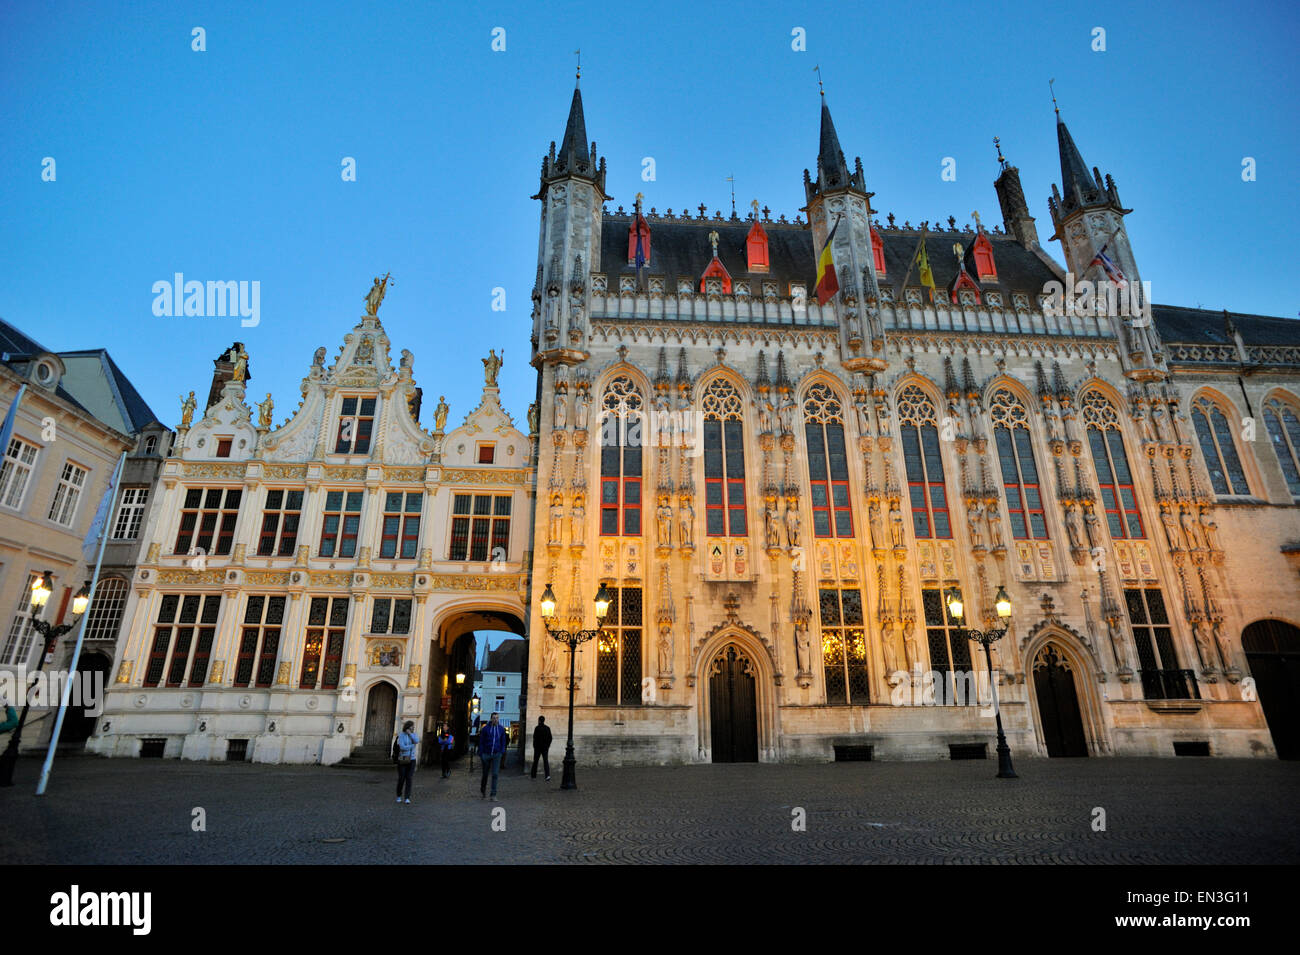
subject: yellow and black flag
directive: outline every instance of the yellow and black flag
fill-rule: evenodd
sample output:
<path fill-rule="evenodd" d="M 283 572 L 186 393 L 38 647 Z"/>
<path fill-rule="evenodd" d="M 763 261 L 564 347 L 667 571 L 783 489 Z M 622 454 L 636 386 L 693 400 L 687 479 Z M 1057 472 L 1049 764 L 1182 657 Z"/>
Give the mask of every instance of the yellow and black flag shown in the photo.
<path fill-rule="evenodd" d="M 832 253 L 832 240 L 841 220 L 837 219 L 819 256 L 815 289 L 819 305 L 824 305 L 839 289 Z"/>
<path fill-rule="evenodd" d="M 930 302 L 934 303 L 935 287 L 935 282 L 929 262 L 925 244 L 925 240 L 923 235 L 919 248 L 918 273 L 921 284 L 929 288 L 930 292 Z"/>

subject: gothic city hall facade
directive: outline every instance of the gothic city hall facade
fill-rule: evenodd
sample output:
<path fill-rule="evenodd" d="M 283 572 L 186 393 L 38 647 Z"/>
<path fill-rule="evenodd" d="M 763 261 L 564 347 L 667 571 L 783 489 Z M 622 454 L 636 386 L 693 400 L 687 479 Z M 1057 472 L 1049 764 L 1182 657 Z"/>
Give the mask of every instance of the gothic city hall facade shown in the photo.
<path fill-rule="evenodd" d="M 1045 250 L 1014 166 L 997 153 L 999 224 L 907 223 L 877 214 L 861 160 L 848 163 L 824 98 L 800 216 L 665 209 L 643 195 L 615 208 L 576 88 L 561 141 L 543 157 L 531 359 L 539 379 L 525 434 L 500 404 L 494 353 L 488 354 L 480 403 L 449 431 L 444 401 L 424 429 L 411 351 L 395 359 L 377 313 L 386 287 L 379 280 L 330 364 L 322 347 L 306 369 L 299 408 L 275 427 L 270 402 L 248 399 L 251 363 L 239 343 L 218 358 L 206 406 L 190 397 L 147 518 L 145 558 L 132 572 L 107 705 L 87 747 L 106 755 L 333 763 L 386 747 L 401 720 L 466 727 L 474 632 L 503 629 L 527 637 L 522 724 L 544 717 L 562 739 L 572 692 L 576 756 L 583 765 L 991 756 L 994 691 L 1016 757 L 1158 755 L 1295 756 L 1300 749 L 1293 663 L 1300 629 L 1300 322 L 1151 303 L 1114 179 L 1087 165 L 1059 115 L 1060 182 L 1046 202 L 1063 264 Z M 594 631 L 599 590 L 610 598 L 600 630 L 572 651 L 550 631 Z M 1006 630 L 987 650 L 971 632 Z"/>

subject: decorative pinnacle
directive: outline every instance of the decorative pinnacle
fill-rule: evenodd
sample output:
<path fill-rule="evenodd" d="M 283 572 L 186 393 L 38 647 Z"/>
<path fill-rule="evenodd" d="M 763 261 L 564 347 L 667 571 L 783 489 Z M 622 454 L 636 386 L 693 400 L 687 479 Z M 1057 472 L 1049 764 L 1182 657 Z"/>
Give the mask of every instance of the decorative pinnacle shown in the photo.
<path fill-rule="evenodd" d="M 1056 113 L 1059 117 L 1059 106 L 1056 99 L 1053 86 L 1054 82 L 1054 77 L 1049 80 L 1049 89 Z"/>
<path fill-rule="evenodd" d="M 1006 167 L 1007 161 L 1002 154 L 1000 146 L 1000 138 L 996 136 L 993 139 L 997 153 L 997 157 L 1001 168 L 1005 169 Z"/>
<path fill-rule="evenodd" d="M 575 55 L 577 58 L 577 66 L 575 80 L 575 85 L 580 84 L 581 68 L 580 49 L 575 50 Z"/>
<path fill-rule="evenodd" d="M 818 76 L 819 93 L 824 99 L 824 88 L 821 75 L 820 66 L 818 65 L 813 68 Z"/>

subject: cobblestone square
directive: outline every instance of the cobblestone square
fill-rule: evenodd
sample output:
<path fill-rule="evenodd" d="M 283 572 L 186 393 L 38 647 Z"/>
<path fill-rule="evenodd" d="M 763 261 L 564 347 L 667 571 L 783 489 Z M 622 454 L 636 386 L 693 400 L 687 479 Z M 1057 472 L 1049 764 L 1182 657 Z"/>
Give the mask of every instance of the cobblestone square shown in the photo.
<path fill-rule="evenodd" d="M 1207 864 L 1300 863 L 1300 764 L 1265 760 L 1155 759 L 1021 760 L 1018 780 L 996 780 L 993 761 L 708 765 L 675 767 L 578 769 L 578 791 L 561 792 L 558 759 L 550 782 L 521 775 L 515 763 L 502 773 L 497 801 L 483 799 L 464 759 L 446 781 L 431 767 L 417 771 L 412 805 L 393 803 L 393 771 L 76 757 L 58 761 L 47 796 L 33 797 L 38 762 L 20 760 L 14 788 L 0 791 L 0 862 L 33 864 L 240 863 L 330 864 L 455 863 L 1042 863 Z M 1093 831 L 1097 808 L 1105 811 L 1105 831 Z M 195 809 L 202 809 L 206 831 L 194 831 Z"/>

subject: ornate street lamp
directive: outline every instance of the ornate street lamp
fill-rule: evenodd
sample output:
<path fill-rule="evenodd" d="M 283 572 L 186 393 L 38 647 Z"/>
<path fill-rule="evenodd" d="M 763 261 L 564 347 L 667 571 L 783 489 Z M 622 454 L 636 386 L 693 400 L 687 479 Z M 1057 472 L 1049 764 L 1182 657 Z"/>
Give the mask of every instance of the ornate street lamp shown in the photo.
<path fill-rule="evenodd" d="M 963 627 L 964 606 L 959 588 L 952 587 L 944 594 L 949 614 L 956 623 L 958 630 L 984 647 L 996 719 L 998 766 L 997 778 L 1017 778 L 1001 721 L 998 694 L 991 664 L 990 646 L 1006 634 L 1012 609 L 1011 600 L 1001 584 L 995 598 L 995 607 L 1001 628 L 982 631 Z"/>
<path fill-rule="evenodd" d="M 74 628 L 75 622 L 53 626 L 44 620 L 34 618 L 44 609 L 53 591 L 52 572 L 47 570 L 35 579 L 30 592 L 31 626 L 43 638 L 43 647 L 35 672 L 41 672 L 48 657 L 52 655 L 56 641 Z M 12 786 L 21 737 L 30 706 L 30 692 L 27 691 L 19 720 L 0 759 L 0 786 Z M 73 615 L 78 618 L 86 611 L 89 600 L 89 580 L 73 597 Z"/>
<path fill-rule="evenodd" d="M 568 736 L 565 756 L 563 762 L 563 773 L 561 789 L 576 789 L 576 761 L 574 751 L 574 734 L 575 672 L 576 650 L 579 645 L 601 635 L 612 597 L 606 586 L 602 582 L 594 600 L 597 627 L 593 630 L 568 631 L 555 628 L 553 624 L 556 607 L 556 598 L 548 583 L 540 601 L 540 608 L 543 622 L 550 637 L 566 645 L 570 653 Z"/>

